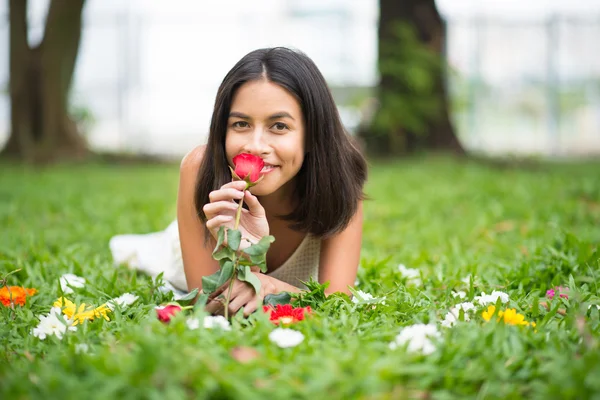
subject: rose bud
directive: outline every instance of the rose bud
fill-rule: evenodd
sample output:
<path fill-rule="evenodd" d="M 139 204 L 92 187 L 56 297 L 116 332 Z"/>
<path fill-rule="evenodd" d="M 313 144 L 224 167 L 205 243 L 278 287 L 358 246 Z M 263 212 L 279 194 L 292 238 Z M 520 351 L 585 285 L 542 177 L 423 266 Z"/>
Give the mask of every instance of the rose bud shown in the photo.
<path fill-rule="evenodd" d="M 171 318 L 176 314 L 182 310 L 182 309 L 179 305 L 173 304 L 169 304 L 169 305 L 157 307 L 155 308 L 157 315 L 158 319 L 163 322 L 166 323 L 170 322 Z"/>

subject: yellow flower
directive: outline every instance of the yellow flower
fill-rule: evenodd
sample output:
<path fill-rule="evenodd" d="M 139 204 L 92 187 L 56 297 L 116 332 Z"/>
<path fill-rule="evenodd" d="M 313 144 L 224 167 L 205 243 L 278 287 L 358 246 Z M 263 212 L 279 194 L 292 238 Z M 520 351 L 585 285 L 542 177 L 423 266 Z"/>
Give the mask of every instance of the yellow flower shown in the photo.
<path fill-rule="evenodd" d="M 505 311 L 499 311 L 498 316 L 505 324 L 514 325 L 521 325 L 528 326 L 529 322 L 525 321 L 524 315 L 517 313 L 515 309 L 508 309 Z"/>
<path fill-rule="evenodd" d="M 482 317 L 487 321 L 489 322 L 496 310 L 496 307 L 493 305 L 489 305 L 491 306 L 488 306 L 487 310 L 482 313 Z"/>
<path fill-rule="evenodd" d="M 111 311 L 106 304 L 104 304 L 96 308 L 88 308 L 84 302 L 78 307 L 70 300 L 63 298 L 59 298 L 54 304 L 55 307 L 61 307 L 63 312 L 68 318 L 74 320 L 74 326 L 87 320 L 93 321 L 95 317 L 96 319 L 101 317 L 108 321 L 111 319 L 106 314 Z"/>
<path fill-rule="evenodd" d="M 503 321 L 502 322 L 509 325 L 536 326 L 535 322 L 531 322 L 526 321 L 524 315 L 517 313 L 516 309 L 510 309 L 498 311 L 497 316 L 497 322 Z M 484 320 L 489 322 L 492 318 L 496 311 L 496 306 L 490 305 L 487 310 L 482 313 Z"/>

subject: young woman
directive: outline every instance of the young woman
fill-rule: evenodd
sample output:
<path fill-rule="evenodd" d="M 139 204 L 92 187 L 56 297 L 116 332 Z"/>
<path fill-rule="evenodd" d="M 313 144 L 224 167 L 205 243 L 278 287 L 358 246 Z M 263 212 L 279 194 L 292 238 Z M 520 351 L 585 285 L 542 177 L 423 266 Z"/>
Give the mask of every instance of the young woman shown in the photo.
<path fill-rule="evenodd" d="M 217 93 L 207 144 L 196 148 L 186 155 L 181 164 L 177 211 L 177 219 L 183 269 L 171 268 L 164 277 L 172 282 L 187 282 L 186 289 L 202 288 L 202 277 L 214 273 L 219 265 L 212 257 L 217 232 L 221 226 L 233 228 L 237 204 L 243 196 L 247 209 L 243 210 L 239 230 L 252 243 L 269 234 L 276 237 L 267 254 L 268 273 L 254 272 L 261 283 L 260 294 L 245 282 L 235 281 L 228 311 L 235 313 L 242 307 L 246 316 L 257 309 L 266 295 L 285 291 L 297 293 L 312 276 L 321 283 L 329 281 L 328 293 L 339 291 L 349 293 L 348 286 L 353 285 L 359 263 L 363 217 L 362 210 L 363 187 L 366 177 L 366 162 L 343 128 L 336 106 L 325 81 L 315 64 L 303 53 L 280 47 L 253 51 L 242 58 L 225 77 Z M 265 162 L 260 183 L 243 193 L 245 182 L 232 181 L 229 165 L 233 167 L 233 158 L 243 152 L 261 157 Z M 207 311 L 214 313 L 223 313 L 223 304 L 216 291 L 207 304 Z"/>

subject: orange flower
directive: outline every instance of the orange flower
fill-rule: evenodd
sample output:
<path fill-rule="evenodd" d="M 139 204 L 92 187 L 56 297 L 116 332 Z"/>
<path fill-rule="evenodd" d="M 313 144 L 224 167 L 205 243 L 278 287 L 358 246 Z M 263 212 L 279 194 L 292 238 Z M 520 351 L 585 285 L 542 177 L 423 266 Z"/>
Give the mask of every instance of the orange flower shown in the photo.
<path fill-rule="evenodd" d="M 12 286 L 8 287 L 4 285 L 0 290 L 0 302 L 5 306 L 10 306 L 12 298 L 13 305 L 14 304 L 23 306 L 24 304 L 25 306 L 26 296 L 32 296 L 37 293 L 37 290 L 32 288 L 25 288 L 18 286 Z"/>

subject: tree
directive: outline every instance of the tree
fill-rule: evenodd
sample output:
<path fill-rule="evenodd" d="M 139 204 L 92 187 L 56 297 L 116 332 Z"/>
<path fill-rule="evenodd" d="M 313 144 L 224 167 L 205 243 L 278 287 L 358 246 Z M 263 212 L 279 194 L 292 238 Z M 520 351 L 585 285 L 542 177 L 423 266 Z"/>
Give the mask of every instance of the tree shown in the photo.
<path fill-rule="evenodd" d="M 433 0 L 379 0 L 380 8 L 378 62 L 380 77 L 377 96 L 379 105 L 371 126 L 361 133 L 368 148 L 377 153 L 400 154 L 414 151 L 422 148 L 436 150 L 449 151 L 459 154 L 465 153 L 455 134 L 449 115 L 449 104 L 445 81 L 445 72 L 443 48 L 445 40 L 445 26 Z"/>
<path fill-rule="evenodd" d="M 9 0 L 10 45 L 10 67 L 11 135 L 2 153 L 8 156 L 19 158 L 29 162 L 45 162 L 67 158 L 81 158 L 87 154 L 87 145 L 68 113 L 68 99 L 79 47 L 82 24 L 82 11 L 86 0 L 51 0 L 47 14 L 43 38 L 39 45 L 32 47 L 28 44 L 27 0 Z"/>

